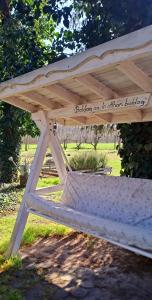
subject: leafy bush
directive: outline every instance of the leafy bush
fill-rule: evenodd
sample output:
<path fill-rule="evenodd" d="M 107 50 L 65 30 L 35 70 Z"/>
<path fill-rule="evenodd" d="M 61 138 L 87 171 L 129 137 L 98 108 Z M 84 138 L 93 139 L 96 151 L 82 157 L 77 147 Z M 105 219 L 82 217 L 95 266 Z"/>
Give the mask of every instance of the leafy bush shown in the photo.
<path fill-rule="evenodd" d="M 73 170 L 88 170 L 97 171 L 101 168 L 103 168 L 107 166 L 107 158 L 105 154 L 101 153 L 92 152 L 88 151 L 89 152 L 84 151 L 86 152 L 83 152 L 76 154 L 70 158 L 69 162 L 72 169 Z"/>
<path fill-rule="evenodd" d="M 0 188 L 0 215 L 7 212 L 15 211 L 17 204 L 20 203 L 23 195 L 23 189 L 16 188 L 18 187 L 17 186 L 10 184 L 12 185 L 7 185 L 7 184 L 2 188 Z"/>
<path fill-rule="evenodd" d="M 122 166 L 121 175 L 124 176 L 138 178 L 143 178 L 152 179 L 152 133 L 151 135 L 152 127 L 152 123 L 150 122 L 144 122 L 146 123 L 142 123 L 122 124 L 118 125 L 118 129 L 120 129 L 120 137 L 122 142 L 119 146 L 118 148 L 118 152 L 121 158 L 121 168 Z"/>

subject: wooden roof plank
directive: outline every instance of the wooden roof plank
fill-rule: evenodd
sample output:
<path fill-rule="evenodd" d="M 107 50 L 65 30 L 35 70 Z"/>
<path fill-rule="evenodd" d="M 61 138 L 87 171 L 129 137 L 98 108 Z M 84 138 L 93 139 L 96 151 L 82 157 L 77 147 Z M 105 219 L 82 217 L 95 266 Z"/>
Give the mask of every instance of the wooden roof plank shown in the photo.
<path fill-rule="evenodd" d="M 52 94 L 50 95 L 54 95 L 58 97 L 63 100 L 69 104 L 76 104 L 76 105 L 80 104 L 85 103 L 88 101 L 84 99 L 85 98 L 79 96 L 79 95 L 74 93 L 69 90 L 58 84 L 53 84 L 55 85 L 52 85 L 45 88 Z"/>
<path fill-rule="evenodd" d="M 118 98 L 118 94 L 110 88 L 108 87 L 100 81 L 99 81 L 91 75 L 89 74 L 83 76 L 74 78 L 77 81 L 81 84 L 83 85 L 92 92 L 105 99 L 107 99 Z"/>
<path fill-rule="evenodd" d="M 32 92 L 29 92 L 22 94 L 23 96 L 28 98 L 28 99 L 33 101 L 40 105 L 41 105 L 47 108 L 48 109 L 53 109 L 61 107 L 61 105 L 58 105 L 60 104 L 53 102 L 55 101 L 50 101 L 52 100 L 47 98 L 47 97 L 40 94 L 34 91 L 30 91 Z"/>
<path fill-rule="evenodd" d="M 96 114 L 94 115 L 102 121 L 107 123 L 111 123 L 112 119 L 112 113 L 104 113 L 100 114 Z"/>
<path fill-rule="evenodd" d="M 146 92 L 152 92 L 152 79 L 144 72 L 132 61 L 125 61 L 121 63 L 120 64 L 117 68 L 131 80 L 143 90 Z"/>
<path fill-rule="evenodd" d="M 77 122 L 75 123 L 81 124 L 85 124 L 85 126 L 87 122 L 87 118 L 85 117 L 77 116 L 79 117 L 73 117 L 69 119 L 71 119 L 75 121 Z"/>
<path fill-rule="evenodd" d="M 114 114 L 113 115 L 111 122 L 116 124 L 119 123 L 128 123 L 137 122 L 141 122 L 143 121 L 142 117 L 143 119 L 143 115 L 141 110 L 138 110 L 134 111 L 127 111 L 129 112 L 121 115 L 120 113 L 120 115 Z"/>
<path fill-rule="evenodd" d="M 5 102 L 10 104 L 16 107 L 24 110 L 31 113 L 36 113 L 34 112 L 38 111 L 39 107 L 35 105 L 33 105 L 22 100 L 16 97 L 12 96 L 13 97 L 7 97 L 9 98 L 5 99 Z"/>

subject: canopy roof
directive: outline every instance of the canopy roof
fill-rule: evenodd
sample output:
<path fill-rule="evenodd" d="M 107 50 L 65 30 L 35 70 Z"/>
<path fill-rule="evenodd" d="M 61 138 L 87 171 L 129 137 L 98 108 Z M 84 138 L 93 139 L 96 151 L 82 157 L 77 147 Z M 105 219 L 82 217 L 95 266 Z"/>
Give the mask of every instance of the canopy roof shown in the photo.
<path fill-rule="evenodd" d="M 98 46 L 81 53 L 15 78 L 0 84 L 0 99 L 6 102 L 23 109 L 32 113 L 36 112 L 40 110 L 48 111 L 49 118 L 63 124 L 73 125 L 76 124 L 97 124 L 152 121 L 152 99 L 151 95 L 152 91 L 152 25 L 142 29 Z"/>

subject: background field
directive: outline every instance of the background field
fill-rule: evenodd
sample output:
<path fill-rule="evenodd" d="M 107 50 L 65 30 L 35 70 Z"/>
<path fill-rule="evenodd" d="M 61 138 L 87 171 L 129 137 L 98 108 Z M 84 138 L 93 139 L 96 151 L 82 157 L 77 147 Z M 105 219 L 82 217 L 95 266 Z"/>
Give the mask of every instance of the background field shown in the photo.
<path fill-rule="evenodd" d="M 115 147 L 113 143 L 99 143 L 97 149 L 97 151 L 98 153 L 102 152 L 106 154 L 108 159 L 108 166 L 112 167 L 112 174 L 110 174 L 114 176 L 118 176 L 120 175 L 121 163 L 120 158 L 115 149 Z M 93 146 L 90 144 L 83 144 L 81 145 L 81 149 L 79 150 L 76 149 L 76 144 L 73 143 L 69 143 L 67 148 L 65 151 L 66 154 L 71 156 L 75 154 L 73 153 L 78 153 L 84 151 L 93 151 Z M 28 151 L 25 151 L 25 146 L 23 143 L 21 151 L 21 157 L 22 161 L 24 161 L 26 157 L 27 160 L 31 161 L 34 156 L 34 155 L 36 148 L 36 144 L 30 144 L 28 147 Z M 50 152 L 49 150 L 48 148 L 48 152 Z"/>

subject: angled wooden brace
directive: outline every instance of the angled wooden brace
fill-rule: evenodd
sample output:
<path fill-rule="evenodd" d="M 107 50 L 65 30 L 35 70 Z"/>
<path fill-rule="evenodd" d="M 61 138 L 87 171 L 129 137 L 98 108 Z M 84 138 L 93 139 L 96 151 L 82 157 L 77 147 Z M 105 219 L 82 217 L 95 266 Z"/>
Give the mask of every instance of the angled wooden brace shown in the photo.
<path fill-rule="evenodd" d="M 23 233 L 27 220 L 29 213 L 27 207 L 26 201 L 28 197 L 29 193 L 34 193 L 36 190 L 36 188 L 39 177 L 43 163 L 47 149 L 48 144 L 51 147 L 52 155 L 60 178 L 63 183 L 66 177 L 66 167 L 64 163 L 63 156 L 61 151 L 60 146 L 57 142 L 53 130 L 53 126 L 49 122 L 46 115 L 42 110 L 32 115 L 33 119 L 39 128 L 41 132 L 39 140 L 34 159 L 32 164 L 30 173 L 23 198 L 18 214 L 14 228 L 12 234 L 9 246 L 6 255 L 7 258 L 11 256 L 16 254 L 20 246 L 21 241 Z"/>

